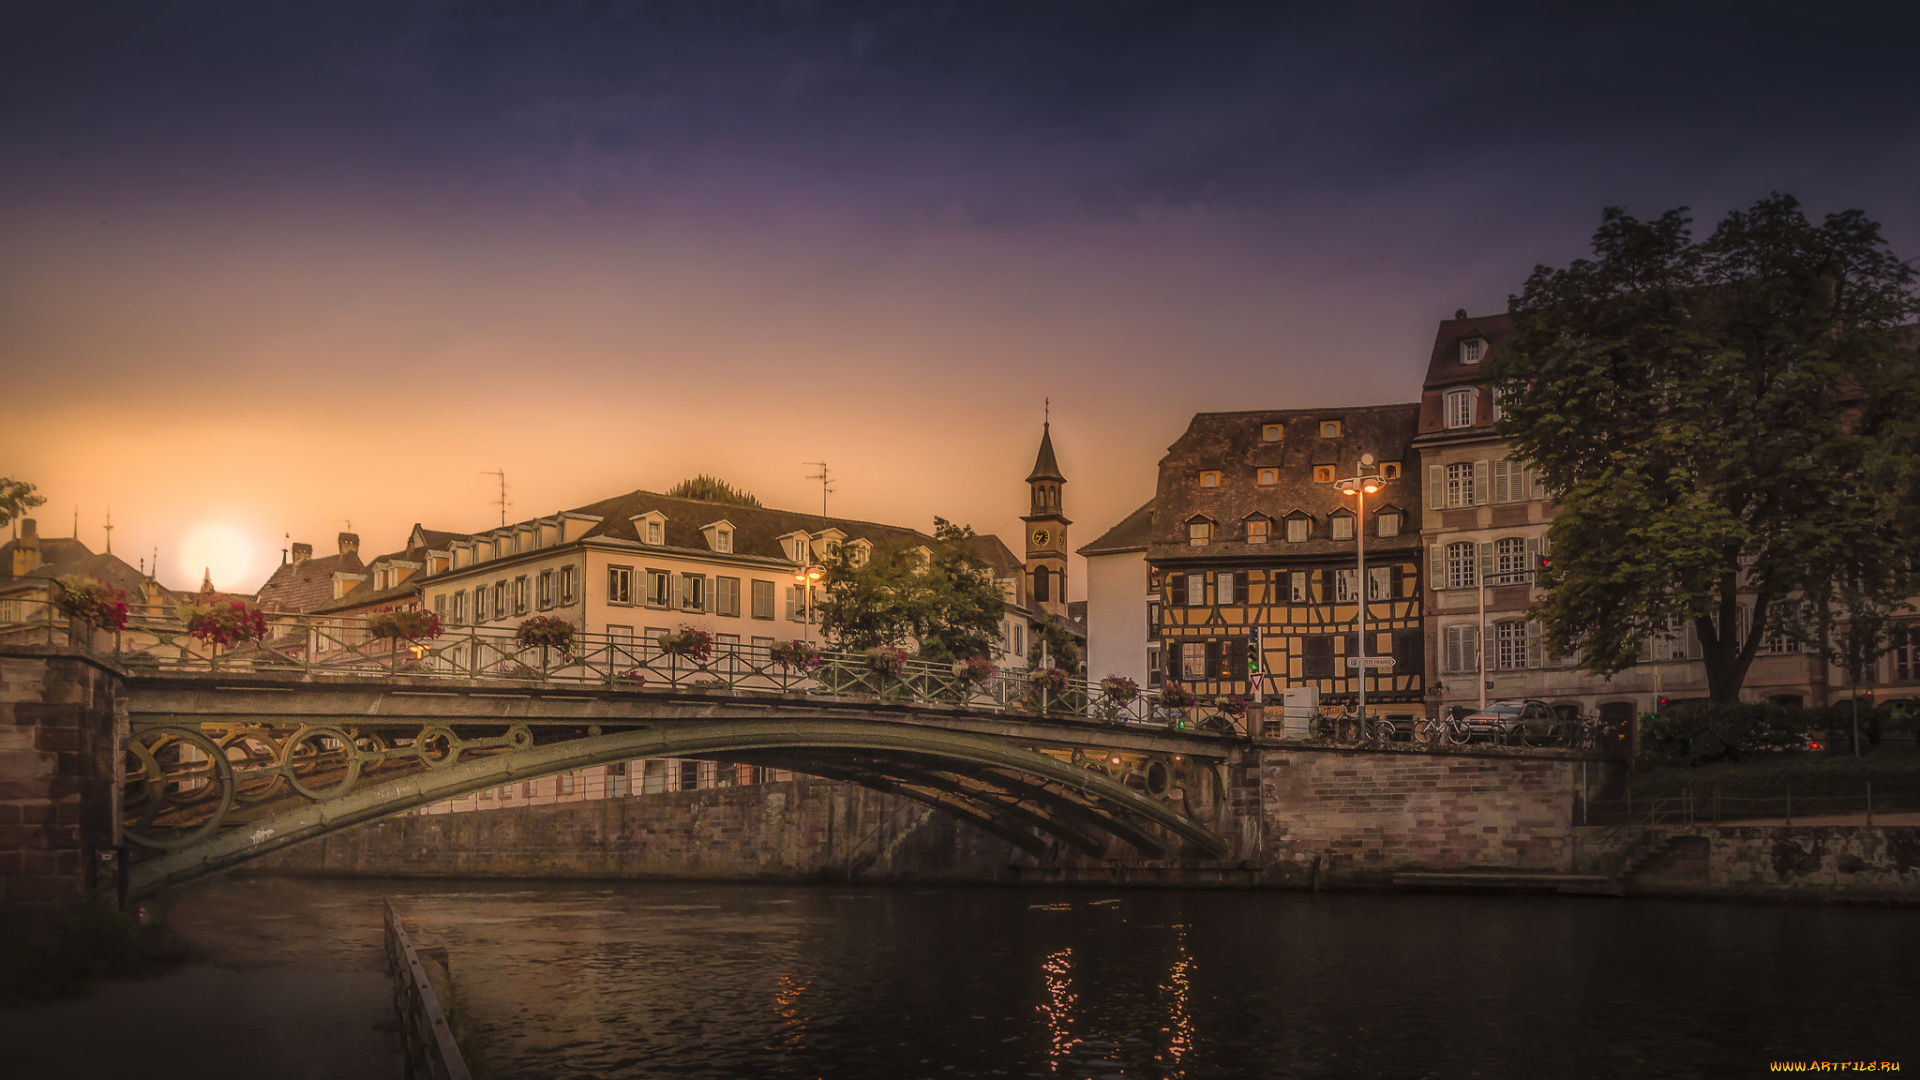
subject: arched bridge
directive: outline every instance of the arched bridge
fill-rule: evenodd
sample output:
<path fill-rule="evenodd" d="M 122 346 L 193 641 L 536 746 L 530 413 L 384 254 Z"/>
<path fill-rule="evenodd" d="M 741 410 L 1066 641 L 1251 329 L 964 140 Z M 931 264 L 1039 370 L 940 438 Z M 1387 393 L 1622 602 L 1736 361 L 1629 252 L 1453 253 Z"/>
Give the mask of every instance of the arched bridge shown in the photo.
<path fill-rule="evenodd" d="M 842 659 L 785 686 L 760 685 L 771 673 L 751 664 L 666 660 L 664 677 L 650 679 L 487 678 L 488 673 L 285 667 L 271 664 L 128 664 L 129 737 L 122 805 L 124 834 L 135 850 L 129 886 L 136 895 L 233 865 L 290 844 L 479 790 L 603 764 L 643 758 L 705 758 L 780 768 L 886 791 L 955 815 L 1044 861 L 1075 852 L 1096 859 L 1225 858 L 1230 847 L 1221 834 L 1226 759 L 1242 739 L 1230 720 L 1188 708 L 1167 713 L 1146 696 L 1115 707 L 1080 686 L 1018 675 L 1018 696 L 950 673 L 942 678 Z"/>

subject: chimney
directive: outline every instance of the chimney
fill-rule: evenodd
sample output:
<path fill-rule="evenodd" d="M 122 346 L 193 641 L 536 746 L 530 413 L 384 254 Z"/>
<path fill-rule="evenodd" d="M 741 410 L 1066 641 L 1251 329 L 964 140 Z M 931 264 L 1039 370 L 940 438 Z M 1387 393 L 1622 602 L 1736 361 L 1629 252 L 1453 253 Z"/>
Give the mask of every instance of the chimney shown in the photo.
<path fill-rule="evenodd" d="M 31 572 L 41 564 L 41 550 L 37 533 L 37 520 L 32 518 L 24 518 L 21 522 L 21 531 L 19 539 L 15 541 L 12 556 L 12 573 L 15 578 L 20 577 Z"/>
<path fill-rule="evenodd" d="M 346 532 L 338 533 L 339 555 L 344 556 L 357 553 L 359 546 L 359 538 L 356 533 Z"/>
<path fill-rule="evenodd" d="M 313 548 L 310 543 L 296 543 L 291 544 L 293 566 L 297 566 L 311 558 L 313 553 Z"/>

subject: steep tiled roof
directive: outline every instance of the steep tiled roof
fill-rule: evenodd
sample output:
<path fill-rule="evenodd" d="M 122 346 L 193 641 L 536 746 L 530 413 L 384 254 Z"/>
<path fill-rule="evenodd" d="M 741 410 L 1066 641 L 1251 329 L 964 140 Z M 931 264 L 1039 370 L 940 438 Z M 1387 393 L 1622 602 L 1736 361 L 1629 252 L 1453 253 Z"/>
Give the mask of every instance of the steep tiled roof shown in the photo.
<path fill-rule="evenodd" d="M 1338 510 L 1352 511 L 1355 500 L 1341 494 L 1333 484 L 1314 482 L 1314 465 L 1332 465 L 1336 478 L 1353 475 L 1362 454 L 1372 453 L 1379 464 L 1398 463 L 1403 475 L 1369 500 L 1368 550 L 1419 546 L 1421 491 L 1416 480 L 1419 462 L 1411 447 L 1420 407 L 1411 403 L 1360 407 L 1197 414 L 1161 462 L 1147 552 L 1153 562 L 1235 557 L 1268 559 L 1352 553 L 1353 541 L 1332 541 L 1329 517 Z M 1391 507 L 1402 512 L 1400 536 L 1382 540 L 1373 535 L 1373 511 Z M 1283 519 L 1297 511 L 1312 517 L 1311 539 L 1302 543 L 1285 542 Z M 1246 519 L 1263 514 L 1274 521 L 1271 539 L 1266 545 L 1246 544 Z M 1214 542 L 1202 547 L 1188 547 L 1188 523 L 1198 516 L 1215 522 Z M 1258 485 L 1258 468 L 1277 468 L 1277 484 Z M 1338 437 L 1322 438 L 1321 425 L 1332 420 L 1341 423 Z M 1266 426 L 1281 424 L 1283 435 L 1278 442 L 1263 441 Z M 1201 472 L 1218 470 L 1218 487 L 1201 487 Z"/>
<path fill-rule="evenodd" d="M 298 563 L 282 563 L 258 590 L 259 604 L 264 611 L 279 613 L 305 613 L 333 600 L 333 575 L 337 572 L 360 574 L 366 571 L 356 551 L 340 555 L 309 558 Z"/>
<path fill-rule="evenodd" d="M 1093 556 L 1146 550 L 1152 540 L 1154 500 L 1149 500 L 1095 540 L 1077 549 L 1078 555 Z"/>
<path fill-rule="evenodd" d="M 1485 373 L 1488 362 L 1499 353 L 1513 333 L 1512 320 L 1508 313 L 1444 320 L 1439 324 L 1423 389 L 1419 430 L 1421 435 L 1483 437 L 1490 434 L 1494 420 L 1491 391 Z M 1445 426 L 1444 399 L 1446 390 L 1464 386 L 1477 387 L 1473 428 L 1448 430 Z M 1486 346 L 1478 363 L 1469 365 L 1462 361 L 1462 343 L 1476 339 L 1485 340 Z"/>
<path fill-rule="evenodd" d="M 1026 481 L 1049 480 L 1064 482 L 1065 478 L 1061 473 L 1050 438 L 1050 424 L 1044 429 L 1034 469 Z"/>
<path fill-rule="evenodd" d="M 902 527 L 767 508 L 672 497 L 644 491 L 636 491 L 577 508 L 574 512 L 603 518 L 584 534 L 586 538 L 605 537 L 639 541 L 640 537 L 630 519 L 655 510 L 666 518 L 664 547 L 711 551 L 701 527 L 724 519 L 734 525 L 733 553 L 783 561 L 789 557 L 777 538 L 795 532 L 817 533 L 836 528 L 845 534 L 844 542 L 866 539 L 877 549 L 896 542 L 933 546 L 930 535 Z"/>

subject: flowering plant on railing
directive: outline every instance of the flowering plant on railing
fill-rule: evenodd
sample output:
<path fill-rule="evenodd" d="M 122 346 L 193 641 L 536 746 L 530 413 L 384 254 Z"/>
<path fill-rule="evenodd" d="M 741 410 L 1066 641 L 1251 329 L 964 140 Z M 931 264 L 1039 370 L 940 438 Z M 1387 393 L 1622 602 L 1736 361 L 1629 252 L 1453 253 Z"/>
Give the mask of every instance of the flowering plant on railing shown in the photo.
<path fill-rule="evenodd" d="M 618 685 L 637 689 L 644 686 L 646 682 L 645 673 L 642 668 L 636 667 L 630 670 L 615 675 L 615 680 Z"/>
<path fill-rule="evenodd" d="M 225 647 L 266 638 L 268 631 L 265 615 L 256 607 L 242 600 L 232 599 L 216 593 L 210 593 L 178 605 L 177 616 L 186 624 L 189 634 L 202 641 Z"/>
<path fill-rule="evenodd" d="M 1217 696 L 1212 703 L 1213 707 L 1222 714 L 1237 719 L 1244 715 L 1248 706 L 1247 700 L 1243 697 L 1237 695 Z"/>
<path fill-rule="evenodd" d="M 82 575 L 64 575 L 55 579 L 54 607 L 62 614 L 100 628 L 110 628 L 116 631 L 124 630 L 129 612 L 124 591 L 98 579 Z"/>
<path fill-rule="evenodd" d="M 520 680 L 538 680 L 541 676 L 540 670 L 522 662 L 516 661 L 497 669 L 492 673 L 497 677 Z"/>
<path fill-rule="evenodd" d="M 395 639 L 413 642 L 438 638 L 442 633 L 441 621 L 435 613 L 416 609 L 399 609 L 388 607 L 373 612 L 367 618 L 367 629 L 374 639 Z"/>
<path fill-rule="evenodd" d="M 1100 681 L 1099 686 L 1106 700 L 1117 706 L 1124 706 L 1131 703 L 1139 697 L 1140 692 L 1138 684 L 1128 676 L 1110 675 Z"/>
<path fill-rule="evenodd" d="M 680 633 L 660 636 L 656 641 L 663 654 L 671 656 L 684 656 L 701 663 L 707 662 L 711 657 L 713 642 L 711 633 L 688 626 L 683 626 Z"/>
<path fill-rule="evenodd" d="M 1066 690 L 1069 680 L 1065 671 L 1060 668 L 1036 668 L 1029 673 L 1028 682 L 1035 691 L 1043 691 L 1050 695 L 1058 695 Z"/>
<path fill-rule="evenodd" d="M 1193 707 L 1198 701 L 1195 695 L 1176 682 L 1168 682 L 1162 688 L 1159 695 L 1160 704 L 1166 709 L 1185 709 Z"/>
<path fill-rule="evenodd" d="M 865 657 L 868 665 L 872 670 L 892 678 L 898 678 L 903 674 L 909 655 L 905 650 L 887 646 L 878 646 L 865 650 Z"/>
<path fill-rule="evenodd" d="M 522 646 L 571 650 L 576 632 L 572 623 L 555 617 L 543 616 L 533 616 L 523 621 L 517 629 L 516 638 Z"/>
<path fill-rule="evenodd" d="M 997 673 L 998 668 L 989 657 L 977 656 L 954 661 L 952 668 L 954 676 L 976 686 L 988 683 Z"/>
<path fill-rule="evenodd" d="M 770 660 L 784 669 L 804 674 L 819 668 L 824 661 L 823 653 L 809 642 L 796 639 L 773 646 L 769 651 Z"/>

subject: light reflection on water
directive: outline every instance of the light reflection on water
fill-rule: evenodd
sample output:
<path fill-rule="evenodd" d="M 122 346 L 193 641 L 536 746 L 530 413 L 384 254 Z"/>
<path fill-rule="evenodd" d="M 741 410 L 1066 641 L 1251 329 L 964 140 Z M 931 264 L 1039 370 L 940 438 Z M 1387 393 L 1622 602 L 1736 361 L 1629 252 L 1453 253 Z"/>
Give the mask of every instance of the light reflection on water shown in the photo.
<path fill-rule="evenodd" d="M 1911 911 L 1536 898 L 1148 891 L 1109 893 L 997 889 L 901 890 L 670 884 L 296 882 L 216 881 L 178 901 L 183 928 L 255 947 L 298 931 L 282 958 L 292 964 L 378 948 L 378 900 L 393 895 L 422 944 L 448 948 L 461 1004 L 495 1073 L 501 1077 L 898 1078 L 919 1077 L 1214 1077 L 1751 1075 L 1781 1057 L 1920 1061 L 1911 1018 L 1920 1008 L 1920 940 Z"/>

